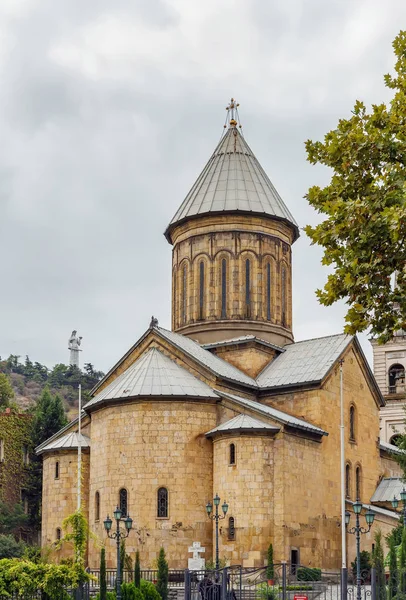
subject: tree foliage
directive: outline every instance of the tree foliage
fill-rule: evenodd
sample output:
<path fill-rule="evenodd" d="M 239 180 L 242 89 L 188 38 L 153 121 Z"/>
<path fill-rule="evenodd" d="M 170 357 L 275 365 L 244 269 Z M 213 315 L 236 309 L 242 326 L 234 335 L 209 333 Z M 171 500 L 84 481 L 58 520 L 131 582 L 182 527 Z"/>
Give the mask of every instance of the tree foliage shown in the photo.
<path fill-rule="evenodd" d="M 141 577 L 141 573 L 140 558 L 139 552 L 137 549 L 135 558 L 134 575 L 134 583 L 137 588 L 140 588 Z"/>
<path fill-rule="evenodd" d="M 382 533 L 380 529 L 376 529 L 374 536 L 374 540 L 375 544 L 372 554 L 372 565 L 375 569 L 376 573 L 376 579 L 378 600 L 386 600 L 386 583 L 385 568 L 384 555 L 382 543 Z"/>
<path fill-rule="evenodd" d="M 398 579 L 397 556 L 394 536 L 388 536 L 389 554 L 389 600 L 395 597 L 398 591 Z"/>
<path fill-rule="evenodd" d="M 323 290 L 318 290 L 317 295 L 321 303 L 328 306 L 343 298 L 349 306 L 346 318 L 345 332 L 352 334 L 369 329 L 382 343 L 391 338 L 395 331 L 406 328 L 406 149 L 406 31 L 401 31 L 392 43 L 396 57 L 395 76 L 385 75 L 385 85 L 395 92 L 389 105 L 373 105 L 369 113 L 363 102 L 357 100 L 350 119 L 340 119 L 336 128 L 325 135 L 323 142 L 307 140 L 306 145 L 308 161 L 313 164 L 323 164 L 334 171 L 330 184 L 323 188 L 312 186 L 306 196 L 309 202 L 326 219 L 314 227 L 309 225 L 304 229 L 312 241 L 324 248 L 323 264 L 334 267 Z M 393 274 L 397 272 L 397 286 L 393 287 Z"/>
<path fill-rule="evenodd" d="M 100 600 L 106 600 L 107 593 L 106 570 L 106 565 L 105 548 L 101 548 L 100 565 L 100 597 L 99 595 Z"/>
<path fill-rule="evenodd" d="M 23 555 L 25 547 L 22 542 L 17 542 L 13 535 L 6 535 L 0 534 L 0 559 L 9 558 L 21 557 Z"/>
<path fill-rule="evenodd" d="M 9 380 L 6 374 L 0 372 L 0 410 L 4 409 L 8 407 L 10 402 L 14 395 L 13 389 Z"/>
<path fill-rule="evenodd" d="M 9 534 L 22 527 L 27 523 L 27 516 L 24 512 L 23 507 L 21 503 L 11 504 L 7 502 L 0 501 L 0 534 Z"/>
<path fill-rule="evenodd" d="M 159 553 L 157 565 L 158 569 L 157 584 L 157 590 L 162 600 L 167 600 L 168 596 L 168 573 L 169 569 L 168 567 L 168 563 L 165 556 L 165 552 L 162 546 Z"/>
<path fill-rule="evenodd" d="M 271 543 L 268 548 L 267 555 L 267 563 L 268 561 L 267 568 L 267 579 L 270 580 L 274 580 L 275 577 L 274 572 L 274 566 L 273 551 L 273 547 L 272 543 Z"/>

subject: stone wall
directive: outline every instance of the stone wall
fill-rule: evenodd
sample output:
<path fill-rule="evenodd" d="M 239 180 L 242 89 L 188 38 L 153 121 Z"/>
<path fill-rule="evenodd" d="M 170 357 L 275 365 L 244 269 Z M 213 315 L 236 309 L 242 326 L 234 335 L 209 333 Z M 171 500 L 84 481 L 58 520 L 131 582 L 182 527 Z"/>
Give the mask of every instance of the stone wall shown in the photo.
<path fill-rule="evenodd" d="M 134 521 L 134 529 L 127 540 L 127 553 L 134 558 L 136 550 L 140 551 L 143 568 L 155 568 L 160 546 L 164 547 L 168 557 L 170 568 L 185 568 L 189 555 L 188 548 L 193 541 L 199 541 L 206 549 L 207 555 L 211 555 L 211 525 L 206 514 L 205 505 L 212 495 L 213 485 L 212 465 L 213 461 L 212 442 L 203 435 L 217 425 L 215 405 L 203 402 L 169 401 L 152 400 L 142 402 L 111 406 L 92 413 L 92 443 L 90 493 L 90 528 L 101 539 L 105 539 L 103 520 L 107 512 L 111 515 L 119 500 L 119 490 L 125 488 L 128 493 L 128 510 Z M 169 495 L 169 518 L 157 518 L 157 492 L 160 487 L 167 488 Z M 115 542 L 108 540 L 106 544 L 106 557 L 108 566 L 115 566 Z M 99 552 L 90 545 L 89 563 L 92 568 L 98 566 Z M 100 521 L 95 520 L 95 493 L 100 493 Z"/>

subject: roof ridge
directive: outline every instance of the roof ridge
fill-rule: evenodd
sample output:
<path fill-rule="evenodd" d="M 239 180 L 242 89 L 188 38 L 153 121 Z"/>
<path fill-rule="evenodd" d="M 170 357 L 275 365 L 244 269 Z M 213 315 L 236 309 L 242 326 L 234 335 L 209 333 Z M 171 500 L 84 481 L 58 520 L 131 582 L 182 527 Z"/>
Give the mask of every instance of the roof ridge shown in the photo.
<path fill-rule="evenodd" d="M 302 343 L 324 339 L 342 336 L 345 337 L 349 337 L 352 339 L 356 337 L 355 335 L 347 334 L 343 332 L 341 333 L 334 334 L 328 335 L 315 337 L 302 340 L 296 341 L 286 344 L 286 345 L 282 347 L 285 348 L 288 346 L 295 346 Z"/>

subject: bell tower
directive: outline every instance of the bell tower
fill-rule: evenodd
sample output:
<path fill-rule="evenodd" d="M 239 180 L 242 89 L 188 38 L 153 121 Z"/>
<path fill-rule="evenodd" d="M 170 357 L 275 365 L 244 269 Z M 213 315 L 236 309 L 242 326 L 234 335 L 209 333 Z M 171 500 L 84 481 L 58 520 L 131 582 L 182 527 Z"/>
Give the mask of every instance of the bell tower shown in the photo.
<path fill-rule="evenodd" d="M 293 341 L 292 324 L 292 291 L 291 246 L 299 235 L 298 226 L 243 136 L 239 125 L 238 104 L 232 98 L 227 110 L 225 132 L 205 167 L 166 229 L 165 236 L 173 246 L 172 275 L 172 329 L 201 343 L 211 343 L 251 335 L 281 346 Z"/>

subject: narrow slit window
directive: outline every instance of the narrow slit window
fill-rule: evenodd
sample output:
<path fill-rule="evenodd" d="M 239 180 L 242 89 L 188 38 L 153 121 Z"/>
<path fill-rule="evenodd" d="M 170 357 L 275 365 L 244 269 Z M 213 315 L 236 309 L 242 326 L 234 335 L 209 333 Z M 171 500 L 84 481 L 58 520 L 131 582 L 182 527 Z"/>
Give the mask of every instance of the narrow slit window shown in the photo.
<path fill-rule="evenodd" d="M 25 444 L 23 447 L 23 464 L 26 466 L 30 465 L 29 464 L 29 453 L 28 448 Z"/>
<path fill-rule="evenodd" d="M 127 517 L 128 515 L 128 494 L 126 489 L 122 488 L 119 493 L 119 507 L 122 513 L 122 517 Z"/>
<path fill-rule="evenodd" d="M 97 491 L 95 494 L 95 521 L 99 521 L 100 519 L 100 493 Z"/>
<path fill-rule="evenodd" d="M 229 517 L 228 528 L 228 539 L 231 540 L 235 540 L 235 521 L 234 517 Z"/>
<path fill-rule="evenodd" d="M 359 500 L 361 499 L 361 467 L 358 466 L 356 469 L 356 475 L 355 473 L 356 481 L 356 499 Z"/>
<path fill-rule="evenodd" d="M 59 479 L 60 472 L 60 468 L 59 461 L 56 461 L 55 466 L 55 479 Z"/>
<path fill-rule="evenodd" d="M 61 539 L 61 528 L 57 528 L 56 531 L 56 541 L 60 541 Z"/>
<path fill-rule="evenodd" d="M 4 449 L 5 443 L 4 445 L 4 440 L 2 437 L 0 440 L 0 462 L 4 462 L 5 458 L 4 455 Z"/>
<path fill-rule="evenodd" d="M 229 447 L 229 464 L 232 465 L 236 464 L 236 451 L 235 444 L 231 443 Z"/>
<path fill-rule="evenodd" d="M 227 313 L 227 309 L 226 305 L 227 299 L 227 263 L 226 259 L 222 259 L 221 266 L 221 317 L 226 319 Z"/>
<path fill-rule="evenodd" d="M 271 320 L 271 266 L 269 262 L 266 267 L 266 298 L 267 316 L 267 320 Z"/>
<path fill-rule="evenodd" d="M 282 325 L 286 325 L 286 269 L 283 265 L 282 267 L 281 274 L 281 300 L 282 320 Z"/>
<path fill-rule="evenodd" d="M 350 425 L 349 430 L 350 428 L 350 438 L 351 442 L 356 440 L 355 423 L 355 407 L 351 405 L 349 415 Z"/>
<path fill-rule="evenodd" d="M 351 469 L 349 464 L 346 465 L 345 474 L 345 492 L 346 498 L 350 498 L 351 494 L 350 483 L 350 477 Z"/>
<path fill-rule="evenodd" d="M 250 317 L 251 315 L 251 282 L 250 265 L 250 261 L 248 258 L 245 263 L 245 297 L 246 313 L 246 317 Z"/>
<path fill-rule="evenodd" d="M 204 267 L 204 262 L 202 261 L 200 262 L 199 275 L 199 319 L 203 319 L 204 317 L 204 282 L 205 278 Z"/>
<path fill-rule="evenodd" d="M 157 498 L 157 517 L 160 518 L 168 518 L 168 491 L 166 488 L 162 487 L 158 489 Z"/>
<path fill-rule="evenodd" d="M 186 265 L 184 265 L 182 273 L 182 301 L 181 305 L 182 315 L 182 323 L 186 323 L 187 317 L 187 269 Z"/>

